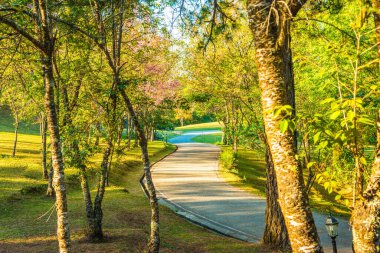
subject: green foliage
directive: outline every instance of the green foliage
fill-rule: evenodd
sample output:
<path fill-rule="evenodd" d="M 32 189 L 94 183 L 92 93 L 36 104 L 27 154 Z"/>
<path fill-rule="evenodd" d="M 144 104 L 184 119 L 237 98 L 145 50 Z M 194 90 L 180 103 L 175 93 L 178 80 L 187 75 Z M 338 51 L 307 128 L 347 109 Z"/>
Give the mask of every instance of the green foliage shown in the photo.
<path fill-rule="evenodd" d="M 236 167 L 237 163 L 237 154 L 230 148 L 224 148 L 226 149 L 222 149 L 219 159 L 221 165 L 223 169 L 228 170 L 232 170 Z"/>

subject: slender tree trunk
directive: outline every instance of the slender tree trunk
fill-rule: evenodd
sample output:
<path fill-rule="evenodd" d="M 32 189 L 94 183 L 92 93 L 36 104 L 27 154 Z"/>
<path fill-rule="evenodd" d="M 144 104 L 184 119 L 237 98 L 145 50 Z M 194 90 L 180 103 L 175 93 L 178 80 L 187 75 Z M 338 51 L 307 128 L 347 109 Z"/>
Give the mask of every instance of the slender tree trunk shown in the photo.
<path fill-rule="evenodd" d="M 151 209 L 151 225 L 150 238 L 148 248 L 148 253 L 158 253 L 160 244 L 159 229 L 159 214 L 158 203 L 156 193 L 151 174 L 150 167 L 150 162 L 148 152 L 147 140 L 143 130 L 139 123 L 137 116 L 129 99 L 124 89 L 120 89 L 121 94 L 128 109 L 130 113 L 139 137 L 140 145 L 142 153 L 144 168 L 144 172 L 148 190 Z"/>
<path fill-rule="evenodd" d="M 94 204 L 94 219 L 95 223 L 94 232 L 94 237 L 100 240 L 104 237 L 102 229 L 102 220 L 103 216 L 102 205 L 102 201 L 104 197 L 106 183 L 107 175 L 107 171 L 109 163 L 109 159 L 112 147 L 112 140 L 108 140 L 106 149 L 105 149 L 101 166 L 101 172 L 97 193 L 95 197 Z"/>
<path fill-rule="evenodd" d="M 154 128 L 152 125 L 151 129 L 150 133 L 151 133 L 150 137 L 150 141 L 153 142 L 154 140 Z"/>
<path fill-rule="evenodd" d="M 69 252 L 70 242 L 70 234 L 68 222 L 68 214 L 66 193 L 66 189 L 64 179 L 64 169 L 62 157 L 60 136 L 54 99 L 54 83 L 52 59 L 52 55 L 51 53 L 46 57 L 44 59 L 43 64 L 43 68 L 45 72 L 44 77 L 46 78 L 45 97 L 45 107 L 47 114 L 47 120 L 50 136 L 52 160 L 52 167 L 54 172 L 53 179 L 53 186 L 55 191 L 56 199 L 57 225 L 57 237 L 59 244 L 60 252 L 63 253 Z"/>
<path fill-rule="evenodd" d="M 127 147 L 129 151 L 131 147 L 132 128 L 133 127 L 131 119 L 129 112 L 128 114 L 128 127 L 127 131 L 128 129 L 127 138 Z"/>
<path fill-rule="evenodd" d="M 289 131 L 282 133 L 279 128 L 280 119 L 273 116 L 274 109 L 286 105 L 290 105 L 294 108 L 292 101 L 289 96 L 294 86 L 290 45 L 290 23 L 289 10 L 294 17 L 305 1 L 294 1 L 284 5 L 276 2 L 263 0 L 248 0 L 247 5 L 249 19 L 255 42 L 256 58 L 262 100 L 263 114 L 266 136 L 276 174 L 278 189 L 279 203 L 284 216 L 291 246 L 293 252 L 323 252 L 309 205 L 305 189 L 302 172 L 296 157 L 296 141 L 293 133 Z"/>
<path fill-rule="evenodd" d="M 47 120 L 44 114 L 42 112 L 41 115 L 41 124 L 40 128 L 42 152 L 42 159 L 43 177 L 44 179 L 48 179 L 47 161 L 47 144 L 46 140 L 47 136 Z"/>
<path fill-rule="evenodd" d="M 54 171 L 52 166 L 52 162 L 51 161 L 50 168 L 48 175 L 48 183 L 47 187 L 46 196 L 53 197 L 55 196 L 55 191 L 53 185 L 53 177 Z"/>
<path fill-rule="evenodd" d="M 99 146 L 100 135 L 101 133 L 101 128 L 100 123 L 97 123 L 96 126 L 96 132 L 97 130 L 95 143 L 94 145 L 96 146 Z"/>
<path fill-rule="evenodd" d="M 92 241 L 96 239 L 95 224 L 95 220 L 92 201 L 91 196 L 90 188 L 89 187 L 86 166 L 83 162 L 82 158 L 79 156 L 80 152 L 79 147 L 77 141 L 73 141 L 72 146 L 74 155 L 73 159 L 75 160 L 76 167 L 79 169 L 81 182 L 81 187 L 83 195 L 84 203 L 85 203 L 86 221 L 86 234 L 89 241 Z M 69 120 L 68 123 L 71 124 L 71 120 Z"/>
<path fill-rule="evenodd" d="M 267 166 L 266 173 L 266 200 L 265 223 L 265 227 L 263 239 L 264 243 L 275 246 L 284 250 L 290 250 L 290 245 L 289 240 L 284 218 L 278 200 L 278 193 L 276 177 L 273 163 L 268 145 L 266 143 L 266 162 Z"/>
<path fill-rule="evenodd" d="M 15 157 L 16 153 L 16 150 L 18 138 L 19 122 L 18 116 L 16 113 L 15 118 L 15 133 L 14 131 L 15 135 L 14 144 L 13 146 L 12 157 Z"/>
<path fill-rule="evenodd" d="M 125 127 L 125 120 L 123 116 L 120 123 L 120 127 L 118 132 L 117 141 L 117 146 L 120 147 L 120 145 L 122 138 L 123 131 Z"/>
<path fill-rule="evenodd" d="M 133 148 L 137 148 L 139 143 L 138 142 L 138 138 L 139 138 L 136 126 L 135 125 L 134 123 L 134 129 L 133 127 L 134 131 L 134 143 Z M 145 137 L 145 134 L 144 135 Z"/>
<path fill-rule="evenodd" d="M 112 146 L 110 153 L 110 155 L 108 165 L 106 176 L 106 186 L 109 186 L 109 180 L 111 169 L 113 157 L 114 150 L 114 146 Z"/>
<path fill-rule="evenodd" d="M 376 246 L 380 239 L 378 234 L 375 234 L 380 227 L 380 199 L 379 195 L 380 191 L 380 110 L 378 111 L 377 128 L 377 139 L 376 154 L 372 169 L 372 173 L 365 191 L 363 192 L 363 196 L 357 200 L 356 204 L 352 213 L 351 219 L 353 239 L 353 250 L 357 253 L 371 253 L 380 251 Z"/>

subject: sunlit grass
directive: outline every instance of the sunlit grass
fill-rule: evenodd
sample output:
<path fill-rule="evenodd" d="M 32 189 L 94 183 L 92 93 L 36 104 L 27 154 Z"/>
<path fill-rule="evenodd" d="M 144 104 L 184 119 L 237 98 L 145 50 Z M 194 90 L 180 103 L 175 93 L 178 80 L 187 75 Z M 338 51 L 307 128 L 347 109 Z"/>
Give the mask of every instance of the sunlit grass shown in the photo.
<path fill-rule="evenodd" d="M 176 127 L 175 130 L 184 132 L 191 131 L 209 130 L 221 130 L 222 126 L 219 122 L 209 122 L 211 123 L 206 123 L 194 124 L 181 127 Z"/>
<path fill-rule="evenodd" d="M 195 137 L 191 139 L 192 141 L 196 142 L 205 143 L 216 144 L 220 144 L 222 140 L 222 133 L 216 133 L 214 134 L 202 134 Z"/>

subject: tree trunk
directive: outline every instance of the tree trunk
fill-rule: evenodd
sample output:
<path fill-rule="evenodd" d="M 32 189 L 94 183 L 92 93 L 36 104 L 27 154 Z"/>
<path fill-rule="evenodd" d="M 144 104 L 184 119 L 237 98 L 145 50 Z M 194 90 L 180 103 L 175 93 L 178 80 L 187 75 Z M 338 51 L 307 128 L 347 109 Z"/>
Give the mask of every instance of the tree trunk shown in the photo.
<path fill-rule="evenodd" d="M 112 140 L 108 140 L 106 149 L 105 149 L 101 166 L 101 172 L 97 193 L 95 197 L 94 204 L 94 222 L 95 220 L 94 226 L 95 224 L 94 231 L 94 237 L 100 240 L 104 237 L 102 229 L 102 220 L 103 216 L 102 207 L 102 201 L 104 197 L 106 182 L 107 175 L 107 171 L 109 164 L 109 159 L 112 147 Z"/>
<path fill-rule="evenodd" d="M 52 165 L 52 160 L 50 164 L 50 169 L 48 175 L 48 183 L 47 187 L 46 196 L 53 197 L 55 196 L 55 192 L 53 186 L 53 175 L 54 173 Z"/>
<path fill-rule="evenodd" d="M 380 239 L 378 234 L 376 233 L 380 227 L 380 200 L 379 196 L 380 190 L 380 111 L 379 109 L 377 123 L 377 141 L 376 154 L 371 175 L 366 189 L 363 193 L 363 196 L 357 201 L 352 214 L 351 219 L 353 239 L 353 250 L 357 253 L 368 253 L 379 252 L 380 249 L 376 247 Z"/>
<path fill-rule="evenodd" d="M 137 148 L 138 146 L 138 136 L 139 138 L 136 127 L 134 124 L 134 143 L 133 148 Z"/>
<path fill-rule="evenodd" d="M 152 125 L 151 130 L 150 141 L 153 142 L 154 140 L 154 128 Z"/>
<path fill-rule="evenodd" d="M 96 123 L 96 132 L 97 130 L 95 143 L 94 145 L 96 146 L 99 146 L 99 142 L 101 133 L 101 128 L 100 123 Z"/>
<path fill-rule="evenodd" d="M 109 159 L 108 166 L 106 174 L 106 185 L 108 188 L 109 184 L 109 180 L 111 169 L 113 157 L 114 150 L 114 146 L 112 146 L 110 153 Z"/>
<path fill-rule="evenodd" d="M 265 219 L 265 228 L 263 238 L 264 243 L 275 246 L 283 250 L 288 251 L 290 250 L 290 245 L 287 231 L 284 218 L 278 200 L 279 197 L 278 194 L 276 177 L 273 163 L 268 145 L 266 143 L 266 162 L 267 166 L 266 173 L 266 204 Z"/>
<path fill-rule="evenodd" d="M 132 127 L 133 127 L 130 115 L 128 112 L 128 122 L 127 137 L 127 147 L 129 151 L 131 147 Z"/>
<path fill-rule="evenodd" d="M 148 253 L 158 253 L 160 244 L 159 229 L 159 213 L 157 197 L 150 170 L 150 164 L 147 145 L 147 140 L 145 134 L 144 136 L 144 131 L 140 125 L 136 114 L 130 101 L 124 89 L 120 89 L 121 94 L 128 109 L 131 115 L 135 128 L 137 131 L 140 143 L 141 148 L 144 167 L 144 172 L 148 190 L 151 209 L 151 225 L 150 238 L 148 248 Z"/>
<path fill-rule="evenodd" d="M 15 157 L 17 144 L 18 139 L 18 135 L 19 125 L 18 115 L 16 113 L 15 118 L 15 135 L 14 144 L 13 146 L 12 157 Z"/>
<path fill-rule="evenodd" d="M 123 116 L 120 123 L 120 127 L 118 132 L 117 141 L 117 146 L 120 147 L 120 145 L 122 138 L 123 131 L 125 127 L 125 121 Z"/>
<path fill-rule="evenodd" d="M 61 143 L 54 98 L 54 83 L 52 59 L 52 53 L 49 48 L 48 54 L 43 61 L 44 76 L 46 85 L 45 90 L 45 107 L 47 114 L 47 121 L 50 134 L 51 148 L 53 175 L 53 186 L 55 191 L 56 199 L 57 225 L 57 236 L 60 252 L 63 253 L 69 252 L 70 242 L 70 233 L 68 223 L 68 214 L 66 193 L 66 189 L 64 179 L 64 169 L 61 150 Z"/>
<path fill-rule="evenodd" d="M 43 177 L 44 179 L 48 179 L 49 175 L 48 177 L 47 163 L 46 161 L 47 159 L 47 144 L 46 140 L 47 136 L 47 120 L 43 113 L 41 113 L 40 134 L 41 134 L 42 158 Z"/>
<path fill-rule="evenodd" d="M 294 16 L 302 6 L 301 1 L 290 2 L 285 6 L 276 2 L 260 0 L 249 0 L 247 4 L 248 14 L 252 31 L 254 36 L 257 66 L 262 99 L 263 115 L 265 130 L 276 174 L 278 189 L 279 203 L 284 216 L 291 246 L 293 252 L 323 252 L 316 229 L 305 190 L 302 171 L 296 158 L 296 142 L 294 134 L 289 130 L 282 134 L 279 128 L 280 119 L 273 116 L 274 109 L 286 105 L 290 105 L 294 108 L 291 97 L 294 84 L 290 43 L 290 23 L 289 10 Z"/>

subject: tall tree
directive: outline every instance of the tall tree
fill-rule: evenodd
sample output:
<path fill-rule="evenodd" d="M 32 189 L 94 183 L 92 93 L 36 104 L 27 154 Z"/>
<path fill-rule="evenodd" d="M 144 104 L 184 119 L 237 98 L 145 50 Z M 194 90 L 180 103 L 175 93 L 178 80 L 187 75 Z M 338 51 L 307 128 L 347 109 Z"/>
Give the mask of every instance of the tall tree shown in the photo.
<path fill-rule="evenodd" d="M 66 194 L 66 189 L 64 179 L 64 169 L 62 157 L 60 134 L 57 117 L 56 106 L 54 99 L 54 93 L 55 83 L 53 65 L 54 46 L 56 38 L 54 26 L 52 21 L 48 15 L 49 7 L 46 0 L 33 0 L 33 12 L 29 12 L 28 8 L 22 6 L 21 8 L 5 7 L 1 7 L 0 23 L 4 24 L 18 33 L 33 44 L 38 50 L 42 52 L 43 57 L 41 62 L 45 86 L 45 109 L 47 113 L 47 121 L 50 134 L 52 161 L 52 166 L 54 171 L 53 182 L 56 195 L 57 229 L 57 237 L 59 245 L 59 249 L 61 253 L 69 252 L 70 248 L 70 233 L 68 223 L 67 201 Z M 31 20 L 37 24 L 39 36 L 36 38 L 33 32 L 29 31 L 16 23 L 18 18 L 22 18 Z"/>
<path fill-rule="evenodd" d="M 294 81 L 292 63 L 290 27 L 291 19 L 295 17 L 306 1 L 291 1 L 281 2 L 265 0 L 249 0 L 247 4 L 248 15 L 255 42 L 256 58 L 260 85 L 266 138 L 267 138 L 276 174 L 280 206 L 284 216 L 289 235 L 292 252 L 323 252 L 309 205 L 301 169 L 296 157 L 297 152 L 295 136 L 289 129 L 282 134 L 279 127 L 281 119 L 274 116 L 274 110 L 288 105 L 295 110 L 294 87 Z"/>

